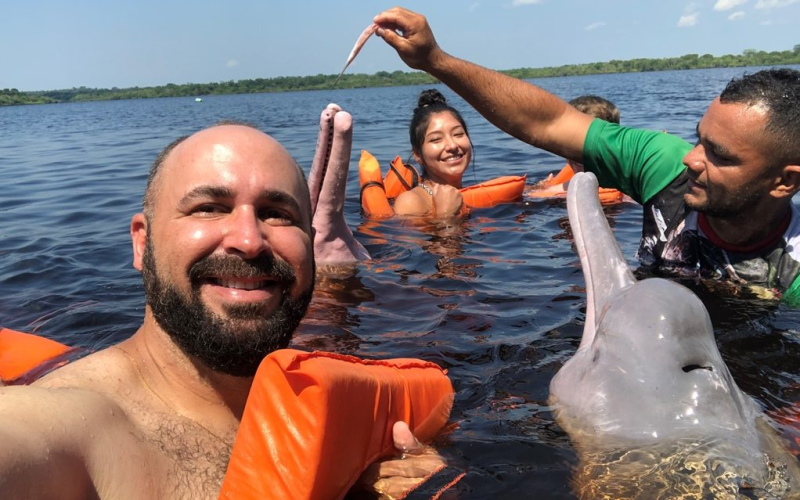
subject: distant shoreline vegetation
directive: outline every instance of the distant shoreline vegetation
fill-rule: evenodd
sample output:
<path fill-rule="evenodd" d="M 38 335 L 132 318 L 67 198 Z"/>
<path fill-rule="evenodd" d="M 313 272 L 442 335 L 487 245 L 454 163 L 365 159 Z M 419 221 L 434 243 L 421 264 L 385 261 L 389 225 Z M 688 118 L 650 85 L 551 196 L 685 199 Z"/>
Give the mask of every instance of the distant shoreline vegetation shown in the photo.
<path fill-rule="evenodd" d="M 48 91 L 21 92 L 14 88 L 0 90 L 0 106 L 109 100 L 167 97 L 191 97 L 213 95 L 259 93 L 330 89 L 337 75 L 319 75 L 314 76 L 262 78 L 202 84 L 168 84 L 163 86 L 101 89 L 94 89 L 85 87 Z M 522 79 L 584 75 L 734 67 L 800 64 L 800 43 L 791 50 L 767 52 L 749 49 L 738 55 L 727 55 L 721 56 L 689 54 L 676 58 L 617 60 L 606 62 L 568 65 L 542 68 L 525 68 L 500 71 L 505 74 Z M 398 70 L 390 73 L 383 71 L 372 75 L 360 74 L 345 74 L 336 86 L 341 89 L 416 85 L 439 83 L 436 79 L 422 72 L 403 72 Z"/>

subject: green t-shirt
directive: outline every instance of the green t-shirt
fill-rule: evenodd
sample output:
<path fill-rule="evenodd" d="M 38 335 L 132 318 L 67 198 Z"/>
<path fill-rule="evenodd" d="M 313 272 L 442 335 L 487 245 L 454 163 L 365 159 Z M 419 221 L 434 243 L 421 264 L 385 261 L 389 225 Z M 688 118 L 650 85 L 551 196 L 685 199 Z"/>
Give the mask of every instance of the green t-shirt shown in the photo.
<path fill-rule="evenodd" d="M 681 160 L 692 149 L 692 145 L 683 139 L 667 133 L 624 127 L 598 119 L 594 119 L 586 136 L 584 147 L 584 167 L 596 175 L 601 186 L 619 189 L 639 203 L 644 204 L 678 177 L 686 169 Z"/>
<path fill-rule="evenodd" d="M 591 124 L 584 143 L 583 161 L 585 169 L 595 174 L 601 186 L 619 189 L 644 206 L 641 239 L 637 256 L 644 267 L 680 276 L 697 276 L 724 280 L 731 279 L 755 290 L 765 290 L 774 296 L 781 296 L 786 303 L 792 306 L 800 306 L 800 211 L 793 205 L 789 224 L 779 241 L 769 242 L 755 250 L 745 251 L 717 246 L 700 227 L 702 215 L 686 206 L 683 200 L 688 184 L 688 173 L 681 160 L 694 147 L 685 140 L 666 133 L 630 128 L 596 119 Z"/>

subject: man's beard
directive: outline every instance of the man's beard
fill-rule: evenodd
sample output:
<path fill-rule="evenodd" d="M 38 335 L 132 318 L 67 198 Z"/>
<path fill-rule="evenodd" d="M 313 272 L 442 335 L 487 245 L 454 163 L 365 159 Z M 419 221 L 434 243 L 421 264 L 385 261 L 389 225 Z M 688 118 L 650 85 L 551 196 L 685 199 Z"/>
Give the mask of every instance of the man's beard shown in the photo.
<path fill-rule="evenodd" d="M 295 330 L 306 312 L 313 293 L 313 281 L 298 299 L 291 299 L 289 288 L 296 278 L 294 271 L 288 264 L 266 255 L 249 261 L 233 256 L 207 256 L 190 267 L 191 293 L 187 296 L 158 274 L 150 238 L 148 238 L 144 253 L 142 274 L 147 302 L 157 323 L 186 354 L 196 358 L 213 371 L 239 377 L 249 377 L 254 375 L 262 359 L 275 350 L 287 347 Z M 285 284 L 278 309 L 267 315 L 263 310 L 263 304 L 244 304 L 225 307 L 228 319 L 221 317 L 206 307 L 200 296 L 199 277 L 217 274 L 232 278 L 270 276 Z"/>
<path fill-rule="evenodd" d="M 727 200 L 722 200 L 720 196 L 712 197 L 706 187 L 704 200 L 699 202 L 686 198 L 684 200 L 689 208 L 696 211 L 712 217 L 725 218 L 736 217 L 746 212 L 763 198 L 763 194 L 748 188 L 740 188 L 735 193 L 730 193 L 726 196 Z"/>

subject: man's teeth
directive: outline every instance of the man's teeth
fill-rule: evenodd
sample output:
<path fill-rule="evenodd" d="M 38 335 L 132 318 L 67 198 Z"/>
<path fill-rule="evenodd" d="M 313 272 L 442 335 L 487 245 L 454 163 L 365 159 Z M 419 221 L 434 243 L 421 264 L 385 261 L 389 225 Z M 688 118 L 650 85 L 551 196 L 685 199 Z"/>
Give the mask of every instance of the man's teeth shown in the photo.
<path fill-rule="evenodd" d="M 249 282 L 233 280 L 215 279 L 214 281 L 217 285 L 229 288 L 241 289 L 246 290 L 253 290 L 258 289 L 264 287 L 267 282 L 265 280 L 259 281 L 249 281 Z"/>

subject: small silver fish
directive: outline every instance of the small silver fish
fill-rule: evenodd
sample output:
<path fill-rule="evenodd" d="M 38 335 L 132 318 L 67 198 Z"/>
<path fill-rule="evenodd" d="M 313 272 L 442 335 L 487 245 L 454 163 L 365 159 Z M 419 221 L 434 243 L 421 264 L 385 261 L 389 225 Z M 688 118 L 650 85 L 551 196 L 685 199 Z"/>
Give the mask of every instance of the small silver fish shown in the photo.
<path fill-rule="evenodd" d="M 347 68 L 355 58 L 366 42 L 375 32 L 378 28 L 377 24 L 373 23 L 366 28 L 359 37 L 347 59 L 347 60 L 343 68 L 337 77 L 332 87 L 334 88 Z"/>

